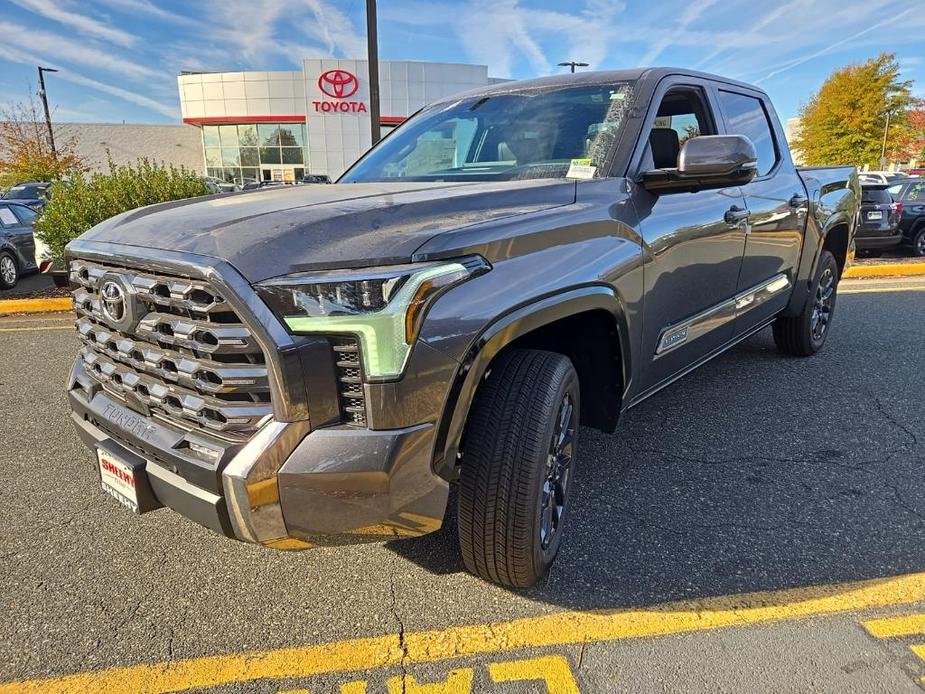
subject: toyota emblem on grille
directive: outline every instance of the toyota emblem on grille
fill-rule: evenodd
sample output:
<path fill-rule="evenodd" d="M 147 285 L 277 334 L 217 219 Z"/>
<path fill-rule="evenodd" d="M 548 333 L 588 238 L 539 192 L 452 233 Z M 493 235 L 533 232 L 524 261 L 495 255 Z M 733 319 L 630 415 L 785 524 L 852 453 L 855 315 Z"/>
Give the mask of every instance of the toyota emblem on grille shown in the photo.
<path fill-rule="evenodd" d="M 119 323 L 126 317 L 126 301 L 125 292 L 119 283 L 113 280 L 108 280 L 102 286 L 100 291 L 101 303 L 101 309 L 106 318 L 115 323 Z"/>
<path fill-rule="evenodd" d="M 136 302 L 135 293 L 130 283 L 121 275 L 111 273 L 102 277 L 98 283 L 99 311 L 104 321 L 114 328 L 124 333 L 133 331 L 137 323 L 138 308 Z"/>
<path fill-rule="evenodd" d="M 341 99 L 350 97 L 357 92 L 359 85 L 357 77 L 349 71 L 340 69 L 332 69 L 321 74 L 318 80 L 318 87 L 325 94 L 330 97 Z"/>

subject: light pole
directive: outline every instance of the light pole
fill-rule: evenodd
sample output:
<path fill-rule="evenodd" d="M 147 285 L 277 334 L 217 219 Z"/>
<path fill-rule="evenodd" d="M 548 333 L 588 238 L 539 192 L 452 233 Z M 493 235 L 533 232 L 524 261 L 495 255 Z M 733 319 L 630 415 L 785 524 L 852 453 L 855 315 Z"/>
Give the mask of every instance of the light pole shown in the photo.
<path fill-rule="evenodd" d="M 590 65 L 586 62 L 568 61 L 558 63 L 559 66 L 570 67 L 570 73 L 576 73 L 576 67 L 587 67 Z"/>
<path fill-rule="evenodd" d="M 881 150 L 880 165 L 881 170 L 885 170 L 886 166 L 886 159 L 885 155 L 889 130 L 891 111 L 887 109 L 886 113 L 886 117 L 884 133 Z"/>
<path fill-rule="evenodd" d="M 45 117 L 52 157 L 56 159 L 56 151 L 48 103 L 45 86 L 44 77 L 44 72 L 56 72 L 59 70 L 39 66 L 38 71 L 40 87 L 39 94 L 43 104 Z"/>
<path fill-rule="evenodd" d="M 376 0 L 367 0 L 366 5 L 368 60 L 368 75 L 370 91 L 371 144 L 375 145 L 380 139 L 380 102 L 379 79 L 378 44 L 377 33 Z"/>

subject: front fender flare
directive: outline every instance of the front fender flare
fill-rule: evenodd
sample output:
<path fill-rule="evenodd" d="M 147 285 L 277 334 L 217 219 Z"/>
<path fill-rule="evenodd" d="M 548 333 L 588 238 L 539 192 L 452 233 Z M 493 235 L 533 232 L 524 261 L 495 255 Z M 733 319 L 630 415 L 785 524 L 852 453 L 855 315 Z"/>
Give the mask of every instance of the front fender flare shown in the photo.
<path fill-rule="evenodd" d="M 606 311 L 615 318 L 622 357 L 622 375 L 623 395 L 627 392 L 632 374 L 628 328 L 624 303 L 611 285 L 591 285 L 572 289 L 539 299 L 510 311 L 485 327 L 473 341 L 461 362 L 449 391 L 438 428 L 434 449 L 434 471 L 446 479 L 452 478 L 466 422 L 480 382 L 486 375 L 489 365 L 498 353 L 519 338 L 543 326 L 573 315 L 598 310 Z"/>

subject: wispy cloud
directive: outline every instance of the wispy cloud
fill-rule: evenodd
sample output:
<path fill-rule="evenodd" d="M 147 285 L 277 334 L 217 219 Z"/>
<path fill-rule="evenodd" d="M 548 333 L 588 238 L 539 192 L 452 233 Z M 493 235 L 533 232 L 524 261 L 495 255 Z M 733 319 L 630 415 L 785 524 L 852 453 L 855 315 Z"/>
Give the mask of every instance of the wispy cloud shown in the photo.
<path fill-rule="evenodd" d="M 818 50 L 790 61 L 786 63 L 777 69 L 770 72 L 763 77 L 755 81 L 757 85 L 780 74 L 812 60 L 834 51 L 842 46 L 853 42 L 865 35 L 883 27 L 895 24 L 919 8 L 912 7 L 902 12 L 890 16 L 882 20 L 840 40 L 829 44 Z"/>
<path fill-rule="evenodd" d="M 115 74 L 119 74 L 131 79 L 158 79 L 163 77 L 163 73 L 153 68 L 139 64 L 125 58 L 114 59 L 112 54 L 83 42 L 72 40 L 59 34 L 36 29 L 32 29 L 10 22 L 0 21 L 0 36 L 4 36 L 4 41 L 19 48 L 54 55 L 58 61 L 71 61 L 81 65 L 94 67 Z"/>
<path fill-rule="evenodd" d="M 83 34 L 93 36 L 126 47 L 134 45 L 137 41 L 137 37 L 127 32 L 99 21 L 91 17 L 70 10 L 55 0 L 12 0 L 16 5 L 59 23 L 70 27 Z"/>
<path fill-rule="evenodd" d="M 32 66 L 40 64 L 59 69 L 57 78 L 107 94 L 151 110 L 176 120 L 179 116 L 178 108 L 158 101 L 141 94 L 87 77 L 71 69 L 64 69 L 46 56 L 10 46 L 0 44 L 0 58 L 13 62 Z"/>
<path fill-rule="evenodd" d="M 322 0 L 305 0 L 311 14 L 311 20 L 305 24 L 303 29 L 307 36 L 320 42 L 329 54 L 350 57 L 359 57 L 366 54 L 366 45 L 365 36 L 360 34 L 355 30 L 350 18 L 342 11 L 329 2 Z"/>
<path fill-rule="evenodd" d="M 706 10 L 716 4 L 720 0 L 702 0 L 687 6 L 683 11 L 677 23 L 672 27 L 670 36 L 666 36 L 656 41 L 648 50 L 639 61 L 640 66 L 653 66 L 663 52 L 673 44 L 677 36 L 682 36 Z"/>

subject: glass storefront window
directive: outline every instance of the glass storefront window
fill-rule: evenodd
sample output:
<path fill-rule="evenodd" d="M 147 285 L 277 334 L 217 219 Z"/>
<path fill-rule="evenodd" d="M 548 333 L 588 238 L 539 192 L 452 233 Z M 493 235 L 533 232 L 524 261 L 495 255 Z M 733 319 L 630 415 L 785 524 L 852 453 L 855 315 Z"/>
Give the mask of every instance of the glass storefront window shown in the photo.
<path fill-rule="evenodd" d="M 256 125 L 252 124 L 242 124 L 237 126 L 239 143 L 241 147 L 255 147 L 259 144 Z"/>
<path fill-rule="evenodd" d="M 259 180 L 267 176 L 283 175 L 282 180 L 291 180 L 290 171 L 297 181 L 304 173 L 307 156 L 305 149 L 307 143 L 305 126 L 301 124 L 242 124 L 232 125 L 202 125 L 205 164 L 209 175 L 221 180 L 241 182 L 243 178 Z"/>
<path fill-rule="evenodd" d="M 219 127 L 222 146 L 226 148 L 229 147 L 238 147 L 238 141 L 237 126 L 233 125 L 223 125 Z"/>
<path fill-rule="evenodd" d="M 222 148 L 222 162 L 224 167 L 235 167 L 240 166 L 240 151 L 236 148 Z"/>
<path fill-rule="evenodd" d="M 284 147 L 304 147 L 303 130 L 303 125 L 280 125 L 280 144 Z"/>
<path fill-rule="evenodd" d="M 303 164 L 303 150 L 299 147 L 284 147 L 281 149 L 282 155 L 282 164 Z"/>
<path fill-rule="evenodd" d="M 203 125 L 203 142 L 205 147 L 220 146 L 220 143 L 218 126 L 210 125 Z"/>
<path fill-rule="evenodd" d="M 278 147 L 260 147 L 260 158 L 261 164 L 281 164 L 280 151 Z"/>
<path fill-rule="evenodd" d="M 250 166 L 257 167 L 260 163 L 258 151 L 258 147 L 242 147 L 240 150 L 240 162 L 242 166 Z"/>
<path fill-rule="evenodd" d="M 220 148 L 216 147 L 206 147 L 205 152 L 206 167 L 222 167 L 222 153 Z"/>
<path fill-rule="evenodd" d="M 279 146 L 279 126 L 275 125 L 270 125 L 260 124 L 258 127 L 258 133 L 261 145 L 264 147 Z"/>

